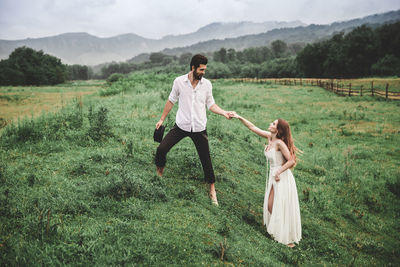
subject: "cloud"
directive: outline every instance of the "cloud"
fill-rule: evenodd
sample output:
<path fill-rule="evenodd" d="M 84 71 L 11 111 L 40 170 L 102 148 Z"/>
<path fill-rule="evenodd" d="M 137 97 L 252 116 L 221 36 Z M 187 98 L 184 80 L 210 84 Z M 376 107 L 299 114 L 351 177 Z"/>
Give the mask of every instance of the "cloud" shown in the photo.
<path fill-rule="evenodd" d="M 135 33 L 148 38 L 160 38 L 169 34 L 180 34 L 192 32 L 212 22 L 252 21 L 257 22 L 277 20 L 282 21 L 300 20 L 306 23 L 325 24 L 340 20 L 345 20 L 388 11 L 400 9 L 400 0 L 337 0 L 333 1 L 319 0 L 281 0 L 277 1 L 267 0 L 172 0 L 166 1 L 152 0 L 36 0 L 0 0 L 0 39 L 20 39 L 29 37 L 33 38 L 59 34 L 66 32 L 87 32 L 99 36 L 106 37 L 126 33 Z"/>

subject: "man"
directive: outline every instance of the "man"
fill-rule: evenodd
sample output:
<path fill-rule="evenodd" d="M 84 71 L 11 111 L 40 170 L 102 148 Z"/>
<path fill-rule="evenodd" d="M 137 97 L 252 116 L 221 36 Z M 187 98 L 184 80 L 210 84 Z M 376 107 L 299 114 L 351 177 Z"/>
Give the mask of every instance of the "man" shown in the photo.
<path fill-rule="evenodd" d="M 172 90 L 166 103 L 161 117 L 156 126 L 157 130 L 162 125 L 169 112 L 177 101 L 179 101 L 179 107 L 176 116 L 176 123 L 164 138 L 157 149 L 155 160 L 158 175 L 162 176 L 166 162 L 166 155 L 172 147 L 185 137 L 190 137 L 194 143 L 201 161 L 206 182 L 210 185 L 209 195 L 213 204 L 218 205 L 215 187 L 215 178 L 212 164 L 210 156 L 208 138 L 206 128 L 206 124 L 207 120 L 205 107 L 215 113 L 223 116 L 227 119 L 231 119 L 234 113 L 225 111 L 216 105 L 212 93 L 212 86 L 211 82 L 203 77 L 206 69 L 208 60 L 205 56 L 197 54 L 192 57 L 190 64 L 190 72 L 175 79 L 173 85 Z"/>

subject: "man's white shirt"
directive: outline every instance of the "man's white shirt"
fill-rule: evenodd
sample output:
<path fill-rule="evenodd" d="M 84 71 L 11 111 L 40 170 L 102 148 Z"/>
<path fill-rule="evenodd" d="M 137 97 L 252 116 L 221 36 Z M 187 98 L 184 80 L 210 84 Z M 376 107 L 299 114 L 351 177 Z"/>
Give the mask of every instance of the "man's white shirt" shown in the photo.
<path fill-rule="evenodd" d="M 176 124 L 181 129 L 188 132 L 200 132 L 206 129 L 207 120 L 205 107 L 210 108 L 215 102 L 212 93 L 212 85 L 210 81 L 204 78 L 200 80 L 195 88 L 193 88 L 187 74 L 175 78 L 172 89 L 168 99 L 174 104 L 179 100 L 179 107 L 176 116 Z"/>

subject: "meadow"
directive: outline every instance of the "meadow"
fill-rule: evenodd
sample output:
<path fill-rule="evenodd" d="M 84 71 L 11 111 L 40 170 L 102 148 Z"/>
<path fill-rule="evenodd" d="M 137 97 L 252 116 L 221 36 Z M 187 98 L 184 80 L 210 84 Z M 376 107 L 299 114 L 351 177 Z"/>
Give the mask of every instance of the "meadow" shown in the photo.
<path fill-rule="evenodd" d="M 20 119 L 27 117 L 36 117 L 45 112 L 53 112 L 58 110 L 69 103 L 73 98 L 81 98 L 96 92 L 105 85 L 105 82 L 101 80 L 92 80 L 90 81 L 73 81 L 55 86 L 20 86 L 16 87 L 6 86 L 0 86 L 0 130 L 12 122 L 16 123 Z"/>
<path fill-rule="evenodd" d="M 291 249 L 272 240 L 262 224 L 262 209 L 266 178 L 266 164 L 263 147 L 266 141 L 252 133 L 237 120 L 229 120 L 208 111 L 208 132 L 212 159 L 217 178 L 216 186 L 220 207 L 214 207 L 208 197 L 200 162 L 191 139 L 184 139 L 169 152 L 164 176 L 160 178 L 155 174 L 154 157 L 157 145 L 152 138 L 154 127 L 160 116 L 175 76 L 136 73 L 107 87 L 103 85 L 95 94 L 75 99 L 54 113 L 48 113 L 9 124 L 2 130 L 0 140 L 0 261 L 2 265 L 68 265 L 134 265 L 157 266 L 173 265 L 194 266 L 397 266 L 400 261 L 399 245 L 400 185 L 400 102 L 368 97 L 342 97 L 318 87 L 249 83 L 222 79 L 213 81 L 213 93 L 217 104 L 224 109 L 233 110 L 265 129 L 272 120 L 283 117 L 290 123 L 296 146 L 303 151 L 294 170 L 300 202 L 303 235 L 299 245 Z M 166 119 L 167 130 L 173 125 L 177 106 Z"/>

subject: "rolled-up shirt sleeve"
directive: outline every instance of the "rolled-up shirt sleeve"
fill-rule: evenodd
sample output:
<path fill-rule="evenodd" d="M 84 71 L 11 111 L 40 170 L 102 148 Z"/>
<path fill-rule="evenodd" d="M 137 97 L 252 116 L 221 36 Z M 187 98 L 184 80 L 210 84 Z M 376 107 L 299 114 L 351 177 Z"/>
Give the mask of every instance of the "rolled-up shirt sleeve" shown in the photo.
<path fill-rule="evenodd" d="M 211 106 L 215 104 L 215 101 L 212 94 L 212 88 L 211 86 L 210 90 L 208 90 L 206 98 L 206 104 L 208 109 L 210 109 Z"/>
<path fill-rule="evenodd" d="M 170 101 L 174 104 L 178 101 L 179 93 L 178 81 L 175 79 L 173 84 L 171 92 L 168 98 L 169 100 Z"/>

